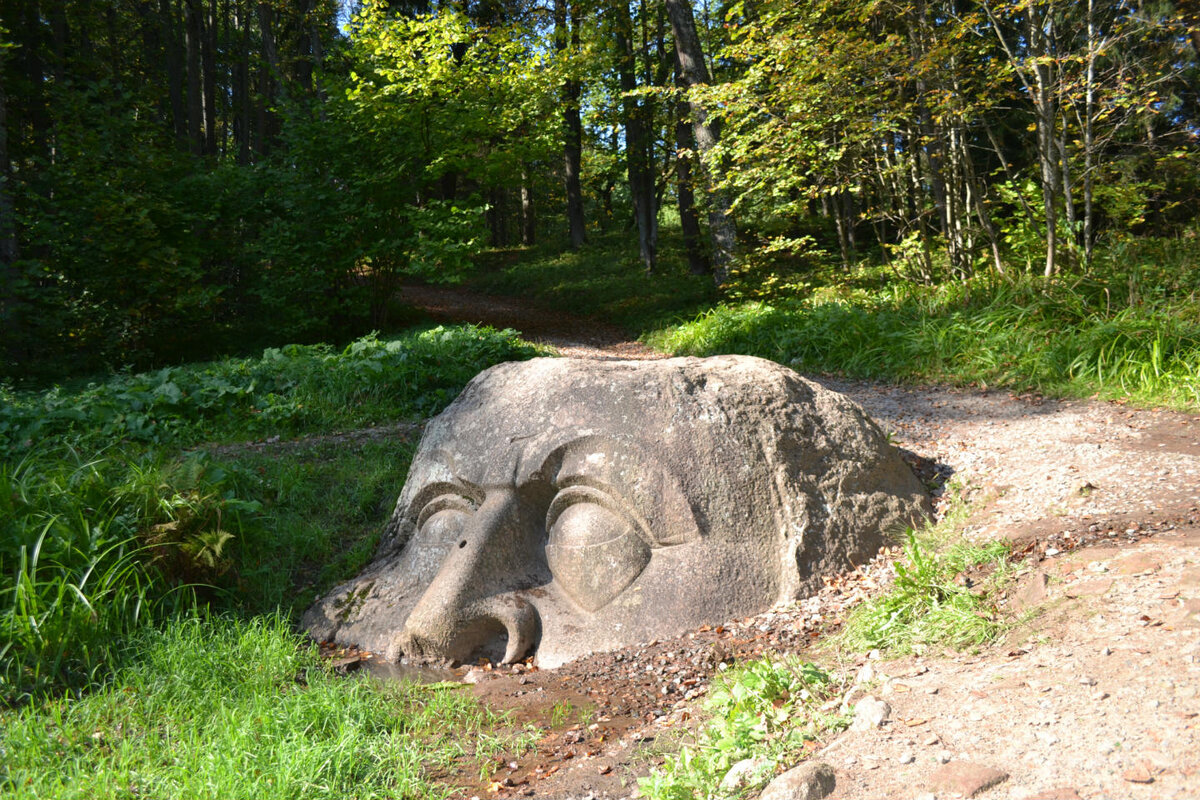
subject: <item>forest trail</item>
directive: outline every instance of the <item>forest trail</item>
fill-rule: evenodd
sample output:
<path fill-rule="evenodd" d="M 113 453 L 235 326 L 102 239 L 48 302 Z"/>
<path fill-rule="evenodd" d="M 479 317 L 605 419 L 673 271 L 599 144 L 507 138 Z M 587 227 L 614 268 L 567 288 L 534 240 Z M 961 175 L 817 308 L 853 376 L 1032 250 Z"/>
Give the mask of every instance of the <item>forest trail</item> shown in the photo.
<path fill-rule="evenodd" d="M 512 328 L 518 330 L 525 339 L 554 347 L 563 356 L 577 358 L 644 360 L 666 358 L 664 354 L 632 339 L 620 328 L 595 320 L 543 309 L 516 298 L 485 295 L 455 287 L 403 286 L 399 293 L 399 301 L 421 310 L 437 322 L 486 324 L 498 328 Z"/>
<path fill-rule="evenodd" d="M 546 736 L 535 754 L 503 764 L 494 783 L 478 785 L 463 797 L 622 798 L 636 796 L 636 782 L 685 732 L 719 662 L 768 652 L 793 652 L 859 676 L 863 690 L 888 702 L 891 715 L 881 725 L 842 733 L 823 742 L 818 755 L 837 770 L 836 798 L 1032 798 L 1200 797 L 1200 416 L 1091 400 L 1060 401 L 1027 394 L 936 386 L 896 385 L 813 376 L 821 383 L 854 399 L 878 422 L 926 480 L 939 486 L 939 514 L 947 511 L 946 484 L 957 484 L 971 507 L 963 535 L 976 541 L 1011 538 L 1020 557 L 1019 578 L 1003 601 L 1003 612 L 1026 616 L 1001 643 L 972 654 L 950 653 L 886 660 L 859 655 L 839 664 L 821 644 L 852 606 L 888 584 L 891 564 L 885 556 L 830 584 L 820 595 L 795 605 L 665 641 L 589 657 L 549 672 L 522 668 L 472 669 L 468 678 L 482 698 L 523 718 L 545 717 L 554 705 L 588 709 L 589 724 L 566 721 Z M 604 358 L 664 357 L 593 321 L 537 310 L 518 300 L 483 297 L 459 290 L 421 289 L 404 293 L 437 319 L 511 327 L 570 356 Z"/>

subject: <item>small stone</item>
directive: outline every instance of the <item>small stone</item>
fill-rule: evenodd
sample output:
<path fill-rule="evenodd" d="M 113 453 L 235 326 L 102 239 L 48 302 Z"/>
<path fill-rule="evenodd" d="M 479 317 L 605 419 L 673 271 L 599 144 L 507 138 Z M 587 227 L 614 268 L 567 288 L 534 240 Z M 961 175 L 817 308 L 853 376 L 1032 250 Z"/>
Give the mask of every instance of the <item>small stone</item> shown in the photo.
<path fill-rule="evenodd" d="M 808 762 L 794 768 L 776 777 L 759 796 L 759 800 L 822 800 L 834 791 L 836 784 L 835 770 L 829 765 L 822 762 Z"/>
<path fill-rule="evenodd" d="M 916 760 L 914 755 L 910 752 L 904 752 L 898 759 L 900 764 L 905 765 L 913 763 Z"/>
<path fill-rule="evenodd" d="M 890 718 L 891 708 L 887 702 L 869 695 L 859 700 L 854 709 L 854 720 L 852 724 L 852 730 L 868 730 L 882 726 Z"/>
<path fill-rule="evenodd" d="M 858 672 L 855 681 L 857 684 L 869 684 L 875 680 L 877 674 L 872 665 L 869 663 L 864 665 Z"/>
<path fill-rule="evenodd" d="M 950 793 L 957 793 L 967 797 L 971 797 L 1006 780 L 1008 776 L 1006 772 L 981 764 L 965 761 L 959 761 L 946 764 L 936 769 L 930 779 L 932 788 Z"/>
<path fill-rule="evenodd" d="M 1148 768 L 1145 764 L 1140 764 L 1122 773 L 1122 778 L 1128 782 L 1144 784 L 1152 783 L 1155 779 Z"/>
<path fill-rule="evenodd" d="M 1038 571 L 1027 574 L 1020 579 L 1010 599 L 1010 606 L 1015 611 L 1024 611 L 1035 607 L 1045 602 L 1047 598 L 1048 576 L 1045 572 Z M 1050 555 L 1049 550 L 1046 555 Z"/>
<path fill-rule="evenodd" d="M 1101 650 L 1101 654 L 1105 656 L 1111 655 L 1113 651 L 1111 648 L 1106 646 Z"/>
<path fill-rule="evenodd" d="M 1028 796 L 1023 800 L 1082 800 L 1076 789 L 1069 787 L 1057 787 L 1047 791 Z"/>
<path fill-rule="evenodd" d="M 922 742 L 926 746 L 931 746 L 935 745 L 940 741 L 938 735 L 930 735 Z"/>
<path fill-rule="evenodd" d="M 1094 677 L 1085 675 L 1079 678 L 1079 684 L 1086 686 L 1096 686 L 1097 681 Z"/>
<path fill-rule="evenodd" d="M 941 750 L 937 755 L 937 759 L 939 763 L 944 764 L 949 763 L 952 759 L 952 754 L 946 750 Z"/>
<path fill-rule="evenodd" d="M 767 778 L 774 771 L 774 764 L 771 760 L 764 758 L 751 758 L 737 762 L 730 768 L 720 783 L 719 793 L 725 795 L 738 795 Z"/>
<path fill-rule="evenodd" d="M 1102 690 L 1099 690 L 1092 695 L 1092 699 L 1098 702 L 1107 699 L 1110 695 L 1106 692 Z"/>

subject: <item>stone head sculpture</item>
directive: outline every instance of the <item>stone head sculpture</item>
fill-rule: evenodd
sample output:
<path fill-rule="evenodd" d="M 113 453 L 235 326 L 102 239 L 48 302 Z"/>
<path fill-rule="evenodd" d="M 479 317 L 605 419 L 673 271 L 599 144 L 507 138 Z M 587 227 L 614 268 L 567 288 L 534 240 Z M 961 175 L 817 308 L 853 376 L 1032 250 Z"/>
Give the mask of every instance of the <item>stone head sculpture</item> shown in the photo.
<path fill-rule="evenodd" d="M 547 359 L 498 365 L 478 375 L 448 409 L 429 423 L 374 561 L 358 578 L 335 589 L 306 614 L 305 623 L 314 635 L 383 653 L 389 658 L 513 661 L 534 654 L 542 666 L 759 612 L 821 586 L 821 578 L 872 557 L 888 531 L 914 523 L 929 511 L 925 489 L 856 404 L 771 362 L 744 356 L 635 362 Z"/>

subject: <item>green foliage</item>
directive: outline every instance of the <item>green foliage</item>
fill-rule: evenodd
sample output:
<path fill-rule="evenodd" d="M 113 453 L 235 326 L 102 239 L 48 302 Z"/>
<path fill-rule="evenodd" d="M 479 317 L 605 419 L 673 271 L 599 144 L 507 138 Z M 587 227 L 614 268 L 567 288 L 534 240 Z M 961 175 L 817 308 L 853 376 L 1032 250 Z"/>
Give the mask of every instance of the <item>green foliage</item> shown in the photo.
<path fill-rule="evenodd" d="M 1193 276 L 1187 272 L 1169 278 L 1159 275 L 1137 276 L 1126 269 L 1105 280 L 1048 283 L 1034 279 L 1013 283 L 984 278 L 932 288 L 867 283 L 863 290 L 844 284 L 813 293 L 808 298 L 720 306 L 684 324 L 649 335 L 649 343 L 676 354 L 704 355 L 734 352 L 764 357 L 805 370 L 836 372 L 861 377 L 913 379 L 1001 385 L 1082 396 L 1097 394 L 1193 408 L 1200 404 L 1200 325 L 1193 301 L 1186 296 Z"/>
<path fill-rule="evenodd" d="M 269 349 L 261 359 L 237 359 L 121 377 L 77 391 L 5 394 L 0 417 L 0 703 L 103 682 L 136 631 L 197 604 L 254 613 L 302 607 L 324 588 L 356 571 L 367 559 L 403 481 L 413 442 L 401 433 L 307 446 L 302 461 L 281 460 L 234 447 L 178 454 L 172 449 L 202 441 L 353 426 L 438 412 L 476 372 L 498 361 L 539 353 L 507 332 L 463 327 L 429 329 L 390 341 L 367 336 L 338 352 L 324 346 Z"/>
<path fill-rule="evenodd" d="M 207 439 L 289 434 L 425 416 L 443 408 L 477 372 L 497 362 L 535 357 L 541 351 L 517 339 L 514 332 L 466 326 L 432 328 L 385 341 L 372 334 L 336 351 L 326 345 L 271 347 L 258 359 L 236 358 L 115 377 L 74 391 L 56 389 L 46 392 L 3 392 L 0 396 L 0 453 L 20 452 L 39 442 L 65 437 L 88 446 L 127 441 L 164 445 L 186 445 Z"/>
<path fill-rule="evenodd" d="M 480 260 L 481 267 L 467 277 L 469 286 L 484 292 L 519 296 L 551 308 L 589 316 L 638 332 L 693 314 L 717 298 L 711 278 L 686 274 L 678 228 L 665 228 L 661 231 L 660 270 L 647 276 L 638 257 L 636 240 L 623 231 L 594 236 L 592 242 L 577 251 L 563 251 L 557 243 L 533 250 L 514 253 L 494 253 Z M 502 262 L 506 256 L 513 260 L 501 269 L 488 269 L 489 262 Z"/>
<path fill-rule="evenodd" d="M 116 454 L 85 458 L 71 448 L 46 446 L 14 462 L 0 462 L 0 702 L 12 702 L 57 686 L 80 687 L 103 680 L 132 633 L 194 603 L 194 582 L 215 579 L 227 569 L 227 545 L 260 510 L 258 502 L 240 499 L 231 487 L 227 471 L 195 460 L 166 465 Z"/>
<path fill-rule="evenodd" d="M 723 674 L 715 683 L 704 707 L 712 716 L 698 734 L 694 744 L 683 746 L 677 755 L 667 757 L 663 766 L 638 782 L 643 794 L 652 800 L 702 800 L 719 796 L 717 788 L 732 764 L 751 757 L 763 759 L 764 766 L 757 778 L 764 783 L 781 768 L 788 768 L 803 757 L 804 750 L 821 735 L 844 726 L 847 720 L 819 709 L 839 688 L 834 678 L 815 665 L 793 659 L 764 657 Z"/>
<path fill-rule="evenodd" d="M 498 747 L 520 752 L 532 744 L 529 734 L 506 727 L 506 720 L 479 705 L 468 695 L 447 689 L 341 678 L 326 671 L 312 647 L 305 645 L 284 616 L 264 616 L 250 622 L 180 617 L 159 631 L 144 631 L 132 646 L 135 654 L 107 687 L 78 700 L 62 699 L 0 713 L 0 792 L 15 798 L 112 798 L 132 796 L 216 798 L 446 798 L 453 792 L 435 778 L 449 765 L 486 759 L 491 751 L 474 751 L 467 743 L 487 733 Z"/>
<path fill-rule="evenodd" d="M 980 646 L 994 640 L 1005 628 L 996 611 L 991 596 L 1007 572 L 1008 545 L 1002 542 L 994 542 L 981 547 L 960 542 L 940 551 L 933 551 L 910 531 L 905 542 L 903 560 L 894 564 L 896 575 L 893 586 L 883 595 L 857 608 L 850 614 L 840 640 L 851 649 L 864 651 L 877 648 L 901 654 L 929 646 L 942 646 L 960 649 Z M 993 571 L 977 586 L 973 586 L 963 577 L 967 571 L 982 569 Z"/>

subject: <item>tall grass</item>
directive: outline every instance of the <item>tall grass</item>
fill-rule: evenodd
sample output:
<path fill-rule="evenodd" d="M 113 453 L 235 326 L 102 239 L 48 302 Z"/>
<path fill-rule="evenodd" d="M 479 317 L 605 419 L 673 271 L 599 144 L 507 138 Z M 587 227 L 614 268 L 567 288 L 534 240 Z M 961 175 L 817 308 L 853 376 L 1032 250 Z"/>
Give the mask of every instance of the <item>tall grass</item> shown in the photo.
<path fill-rule="evenodd" d="M 63 689 L 81 690 L 108 680 L 136 630 L 201 606 L 247 613 L 292 610 L 364 564 L 403 481 L 413 445 L 402 436 L 334 443 L 295 459 L 263 457 L 227 448 L 222 459 L 178 448 L 206 439 L 227 439 L 332 429 L 436 412 L 478 371 L 500 360 L 533 357 L 540 351 L 506 332 L 469 327 L 429 329 L 386 342 L 369 336 L 337 352 L 321 346 L 273 348 L 260 359 L 237 359 L 117 377 L 73 391 L 10 393 L 0 397 L 0 703 L 15 703 Z"/>
<path fill-rule="evenodd" d="M 160 630 L 145 630 L 134 642 L 135 657 L 115 675 L 111 685 L 77 700 L 63 698 L 0 713 L 0 793 L 12 798 L 125 798 L 129 797 L 230 798 L 406 798 L 436 800 L 453 793 L 439 778 L 453 765 L 467 774 L 479 772 L 478 760 L 491 754 L 475 751 L 468 742 L 483 732 L 499 735 L 492 746 L 519 752 L 531 746 L 531 737 L 477 704 L 469 694 L 448 689 L 340 678 L 325 671 L 313 648 L 304 646 L 283 616 L 266 616 L 245 623 L 225 618 L 178 618 Z"/>
<path fill-rule="evenodd" d="M 896 579 L 888 592 L 856 608 L 851 614 L 839 638 L 851 650 L 865 651 L 877 648 L 896 653 L 908 653 L 923 647 L 943 647 L 962 649 L 981 646 L 996 639 L 1006 627 L 996 612 L 990 596 L 1010 574 L 1007 563 L 1008 547 L 1006 543 L 994 542 L 981 547 L 960 541 L 938 551 L 926 536 L 924 541 L 911 532 L 905 542 L 903 558 L 895 563 Z M 964 573 L 977 567 L 992 570 L 985 584 L 973 588 L 963 580 Z"/>
<path fill-rule="evenodd" d="M 223 564 L 223 546 L 232 533 L 212 538 L 223 531 L 241 531 L 243 517 L 257 510 L 256 503 L 239 500 L 224 488 L 222 476 L 163 465 L 145 456 L 135 460 L 116 450 L 89 458 L 64 445 L 43 447 L 14 462 L 0 462 L 0 702 L 15 702 L 54 687 L 81 688 L 103 680 L 113 664 L 120 662 L 124 645 L 134 631 L 196 604 L 196 582 L 216 575 Z"/>
<path fill-rule="evenodd" d="M 687 323 L 655 332 L 646 338 L 651 344 L 674 354 L 744 353 L 771 359 L 805 370 L 841 373 L 857 377 L 914 379 L 1007 386 L 1080 396 L 1098 395 L 1189 408 L 1200 406 L 1200 316 L 1194 303 L 1186 300 L 1110 308 L 1103 293 L 1077 285 L 982 281 L 935 288 L 912 287 L 831 297 L 832 292 L 818 293 L 807 299 L 747 303 L 716 307 Z"/>

